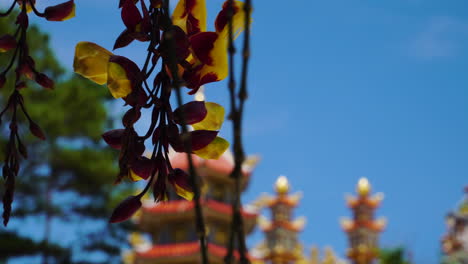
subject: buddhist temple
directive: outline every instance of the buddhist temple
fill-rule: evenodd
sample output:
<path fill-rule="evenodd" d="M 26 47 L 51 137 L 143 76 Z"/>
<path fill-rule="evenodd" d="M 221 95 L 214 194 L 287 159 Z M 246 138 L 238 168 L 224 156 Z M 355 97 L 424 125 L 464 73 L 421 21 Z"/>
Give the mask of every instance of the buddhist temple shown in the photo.
<path fill-rule="evenodd" d="M 366 178 L 361 178 L 358 182 L 356 192 L 357 190 L 358 197 L 350 196 L 346 197 L 348 207 L 353 211 L 353 219 L 343 219 L 341 223 L 342 227 L 348 236 L 349 244 L 347 255 L 352 264 L 368 264 L 375 263 L 379 250 L 378 238 L 380 233 L 386 225 L 385 219 L 374 220 L 374 213 L 380 204 L 383 198 L 383 194 L 379 193 L 371 196 L 371 186 L 369 182 Z"/>
<path fill-rule="evenodd" d="M 151 200 L 144 202 L 141 210 L 135 221 L 142 233 L 135 233 L 130 236 L 130 241 L 133 247 L 132 251 L 126 253 L 124 257 L 125 262 L 129 264 L 179 264 L 200 263 L 200 247 L 194 221 L 194 203 L 183 199 L 172 193 L 169 202 L 155 203 Z M 203 214 L 206 226 L 209 263 L 224 263 L 224 257 L 227 251 L 225 247 L 227 242 L 232 213 L 231 204 L 234 194 L 232 189 L 233 181 L 229 176 L 233 166 L 233 158 L 228 152 L 218 160 L 206 160 L 193 156 L 194 164 L 202 182 L 202 198 Z M 250 234 L 256 225 L 257 213 L 245 207 L 242 212 L 244 219 L 245 235 Z M 253 157 L 247 159 L 243 167 L 243 175 L 242 186 L 244 190 L 248 183 L 257 158 Z M 188 167 L 186 154 L 178 153 L 170 157 L 173 166 L 187 171 Z M 234 257 L 239 256 L 235 251 Z"/>
<path fill-rule="evenodd" d="M 465 189 L 465 196 L 459 204 L 456 209 L 448 214 L 446 218 L 447 231 L 446 235 L 442 238 L 442 250 L 444 254 L 442 263 L 447 264 L 464 264 L 468 263 L 468 185 Z"/>

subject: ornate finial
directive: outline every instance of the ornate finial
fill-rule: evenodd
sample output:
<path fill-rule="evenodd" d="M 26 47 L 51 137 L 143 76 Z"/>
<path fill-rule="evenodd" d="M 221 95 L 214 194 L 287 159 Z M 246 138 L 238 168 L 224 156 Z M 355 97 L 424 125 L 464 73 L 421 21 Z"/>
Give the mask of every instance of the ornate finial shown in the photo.
<path fill-rule="evenodd" d="M 357 193 L 361 196 L 366 196 L 370 193 L 371 187 L 371 186 L 367 178 L 363 177 L 359 179 L 357 186 Z"/>
<path fill-rule="evenodd" d="M 279 176 L 275 184 L 275 191 L 279 194 L 287 194 L 289 191 L 289 184 L 288 180 L 286 176 Z"/>

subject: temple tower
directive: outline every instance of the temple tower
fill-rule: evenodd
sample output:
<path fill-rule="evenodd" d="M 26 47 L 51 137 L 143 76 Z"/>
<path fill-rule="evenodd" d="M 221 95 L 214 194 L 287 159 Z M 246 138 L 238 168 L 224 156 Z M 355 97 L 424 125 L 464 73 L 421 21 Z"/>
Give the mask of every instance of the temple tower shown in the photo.
<path fill-rule="evenodd" d="M 276 196 L 263 195 L 257 202 L 258 206 L 269 208 L 271 215 L 270 221 L 263 217 L 259 219 L 259 225 L 265 234 L 266 239 L 258 248 L 260 256 L 264 263 L 283 264 L 295 263 L 304 259 L 302 246 L 298 240 L 298 234 L 303 228 L 305 224 L 305 218 L 301 217 L 294 220 L 292 218 L 293 209 L 297 206 L 301 197 L 301 193 L 289 194 L 290 187 L 286 176 L 280 176 L 275 183 L 275 187 Z"/>
<path fill-rule="evenodd" d="M 137 264 L 185 264 L 200 263 L 200 247 L 195 227 L 194 203 L 183 199 L 171 193 L 170 201 L 156 204 L 151 200 L 144 202 L 140 213 L 135 220 L 142 232 L 147 234 L 151 239 L 145 240 L 143 235 L 133 234 L 130 241 L 133 245 L 133 250 L 124 257 L 126 263 Z M 233 188 L 234 184 L 229 175 L 233 167 L 232 157 L 225 153 L 219 160 L 206 160 L 193 156 L 194 164 L 202 182 L 202 205 L 207 234 L 207 246 L 210 263 L 219 264 L 223 263 L 223 259 L 227 252 L 226 248 L 232 215 L 231 202 L 234 198 Z M 246 236 L 252 231 L 256 224 L 257 214 L 245 207 L 242 213 L 244 220 L 244 225 Z M 249 158 L 243 166 L 243 176 L 242 185 L 243 191 L 247 185 L 257 158 Z M 186 154 L 178 153 L 171 157 L 172 166 L 186 170 L 188 167 Z M 234 256 L 238 257 L 237 251 Z"/>
<path fill-rule="evenodd" d="M 347 203 L 353 213 L 353 219 L 343 219 L 341 223 L 342 227 L 348 236 L 349 242 L 349 247 L 347 255 L 353 264 L 368 264 L 375 263 L 375 260 L 378 256 L 378 248 L 379 250 L 378 239 L 379 235 L 385 226 L 385 219 L 374 220 L 374 213 L 383 198 L 383 194 L 381 192 L 371 196 L 371 186 L 366 178 L 362 178 L 358 181 L 357 188 L 357 197 L 353 196 L 346 197 Z"/>
<path fill-rule="evenodd" d="M 442 249 L 444 253 L 443 263 L 464 264 L 468 263 L 468 185 L 465 189 L 465 196 L 455 210 L 449 213 L 446 218 L 447 231 L 446 235 L 442 238 Z"/>

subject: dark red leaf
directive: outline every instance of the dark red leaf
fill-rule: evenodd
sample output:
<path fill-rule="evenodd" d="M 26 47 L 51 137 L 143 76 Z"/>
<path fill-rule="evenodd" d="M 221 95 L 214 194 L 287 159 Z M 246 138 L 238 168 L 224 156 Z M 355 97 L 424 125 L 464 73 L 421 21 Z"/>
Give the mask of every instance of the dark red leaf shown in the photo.
<path fill-rule="evenodd" d="M 174 111 L 174 121 L 177 123 L 182 125 L 182 116 L 184 117 L 186 125 L 187 124 L 193 124 L 197 123 L 201 121 L 205 118 L 207 114 L 207 110 L 203 101 L 193 101 L 185 104 L 178 108 Z"/>
<path fill-rule="evenodd" d="M 105 132 L 102 136 L 102 137 L 106 143 L 110 146 L 115 149 L 120 149 L 122 145 L 123 134 L 124 134 L 125 129 L 114 129 L 116 130 L 112 130 Z"/>
<path fill-rule="evenodd" d="M 114 210 L 110 218 L 109 222 L 112 223 L 116 223 L 124 221 L 130 218 L 142 205 L 141 201 L 139 196 L 130 196 L 120 203 Z"/>

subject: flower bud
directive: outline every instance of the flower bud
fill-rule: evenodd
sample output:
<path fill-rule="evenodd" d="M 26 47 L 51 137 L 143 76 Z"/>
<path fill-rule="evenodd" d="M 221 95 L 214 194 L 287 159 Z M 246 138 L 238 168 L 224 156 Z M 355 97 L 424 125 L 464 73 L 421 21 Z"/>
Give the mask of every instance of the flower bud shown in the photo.
<path fill-rule="evenodd" d="M 115 149 L 120 149 L 122 145 L 122 140 L 124 132 L 124 129 L 115 129 L 105 132 L 102 136 L 102 137 L 106 143 L 110 146 Z"/>
<path fill-rule="evenodd" d="M 109 222 L 112 223 L 116 223 L 124 221 L 130 218 L 142 205 L 141 201 L 139 196 L 130 196 L 120 203 L 114 210 L 110 218 Z"/>
<path fill-rule="evenodd" d="M 52 80 L 44 74 L 42 73 L 38 73 L 35 77 L 35 81 L 44 88 L 49 89 L 53 89 L 54 87 L 54 81 Z"/>
<path fill-rule="evenodd" d="M 42 140 L 45 140 L 46 138 L 42 130 L 35 122 L 31 121 L 30 120 L 29 128 L 31 133 L 38 138 Z"/>

